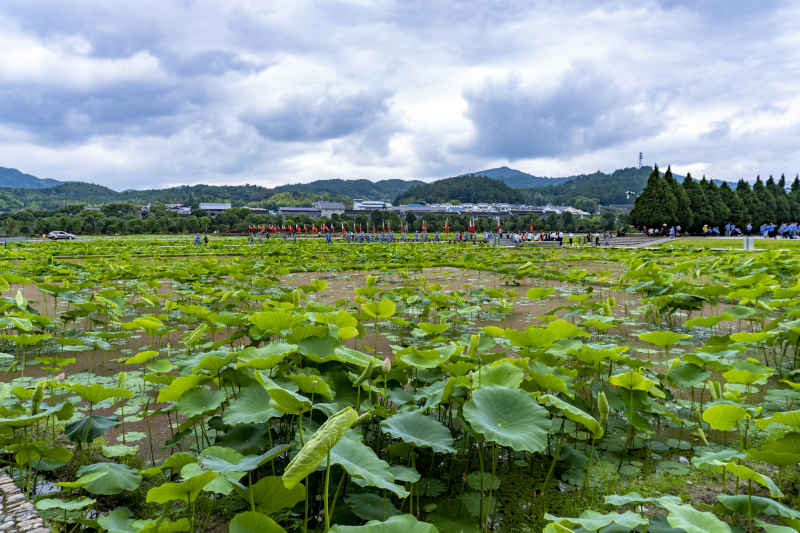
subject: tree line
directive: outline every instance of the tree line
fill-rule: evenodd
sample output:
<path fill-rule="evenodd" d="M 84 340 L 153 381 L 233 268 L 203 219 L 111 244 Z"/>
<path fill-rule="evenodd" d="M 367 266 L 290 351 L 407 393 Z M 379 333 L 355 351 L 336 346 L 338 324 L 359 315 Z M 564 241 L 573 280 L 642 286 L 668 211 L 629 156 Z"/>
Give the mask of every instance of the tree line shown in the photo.
<path fill-rule="evenodd" d="M 704 226 L 723 228 L 727 224 L 733 224 L 742 229 L 749 223 L 755 228 L 765 223 L 778 223 L 800 221 L 800 178 L 796 177 L 788 189 L 783 175 L 777 181 L 771 176 L 764 182 L 759 175 L 752 186 L 742 179 L 733 187 L 724 181 L 718 186 L 715 182 L 704 177 L 697 182 L 688 173 L 681 184 L 673 177 L 670 167 L 662 176 L 656 166 L 651 173 L 644 189 L 638 197 L 630 214 L 630 223 L 638 227 L 679 226 L 692 233 L 701 233 Z"/>
<path fill-rule="evenodd" d="M 394 211 L 380 210 L 354 216 L 343 214 L 321 219 L 313 219 L 305 215 L 286 217 L 256 214 L 246 208 L 233 208 L 213 217 L 201 210 L 193 210 L 190 216 L 182 216 L 158 203 L 151 205 L 149 212 L 143 214 L 138 206 L 125 203 L 108 203 L 99 208 L 88 209 L 81 205 L 72 205 L 51 210 L 25 209 L 0 215 L 0 236 L 35 236 L 58 230 L 79 235 L 228 233 L 247 234 L 250 226 L 298 226 L 311 230 L 314 225 L 320 227 L 324 224 L 340 232 L 343 223 L 348 231 L 355 230 L 371 231 L 374 227 L 379 231 L 384 228 L 399 232 L 403 223 L 412 232 L 421 230 L 424 222 L 429 232 L 442 231 L 447 221 L 451 232 L 467 231 L 471 220 L 475 220 L 476 232 L 496 231 L 497 221 L 493 218 L 473 218 L 472 216 L 434 213 L 421 216 L 409 213 L 402 217 Z M 593 216 L 578 218 L 569 213 L 553 214 L 543 217 L 524 215 L 514 215 L 501 220 L 501 230 L 506 231 L 528 231 L 533 221 L 534 231 L 564 231 L 571 232 L 612 230 L 627 224 L 627 214 L 618 211 L 605 210 Z"/>

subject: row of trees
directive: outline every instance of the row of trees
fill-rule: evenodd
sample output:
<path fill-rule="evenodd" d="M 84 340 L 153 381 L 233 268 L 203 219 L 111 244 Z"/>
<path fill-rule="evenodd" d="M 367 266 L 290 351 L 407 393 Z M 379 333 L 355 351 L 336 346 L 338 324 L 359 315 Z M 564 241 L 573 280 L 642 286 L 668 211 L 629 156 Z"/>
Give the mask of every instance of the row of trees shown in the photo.
<path fill-rule="evenodd" d="M 340 231 L 343 223 L 348 230 L 357 229 L 390 228 L 396 232 L 400 231 L 401 223 L 408 224 L 410 232 L 421 230 L 424 220 L 429 232 L 442 231 L 447 220 L 451 232 L 467 231 L 472 217 L 464 215 L 426 214 L 421 217 L 409 212 L 402 220 L 398 213 L 387 211 L 374 211 L 367 215 L 334 215 L 330 218 L 315 219 L 302 215 L 284 219 L 276 215 L 257 215 L 245 208 L 232 208 L 214 217 L 200 210 L 195 211 L 189 216 L 182 216 L 165 208 L 164 204 L 154 204 L 148 213 L 143 215 L 135 205 L 121 203 L 105 204 L 99 209 L 87 209 L 79 204 L 51 210 L 24 209 L 0 216 L 0 236 L 40 235 L 57 229 L 80 235 L 149 234 L 226 233 L 247 233 L 250 225 L 277 226 L 289 224 L 310 227 L 326 224 Z M 615 228 L 627 224 L 626 214 L 617 211 L 607 210 L 590 217 L 578 218 L 569 213 L 554 214 L 544 217 L 516 215 L 503 219 L 501 223 L 503 231 L 528 231 L 532 220 L 535 231 L 595 231 Z M 492 218 L 476 218 L 476 231 L 496 231 L 497 221 Z"/>
<path fill-rule="evenodd" d="M 726 181 L 718 185 L 704 177 L 699 181 L 694 180 L 689 173 L 681 184 L 674 178 L 669 167 L 662 177 L 656 166 L 650 175 L 646 186 L 636 201 L 630 216 L 631 223 L 636 226 L 660 227 L 664 224 L 669 226 L 678 225 L 692 233 L 700 233 L 704 225 L 722 227 L 726 224 L 734 224 L 743 230 L 749 222 L 755 228 L 765 223 L 778 223 L 800 221 L 800 178 L 796 177 L 787 192 L 786 180 L 783 175 L 776 182 L 771 175 L 765 182 L 758 176 L 753 186 L 741 179 L 733 189 Z"/>

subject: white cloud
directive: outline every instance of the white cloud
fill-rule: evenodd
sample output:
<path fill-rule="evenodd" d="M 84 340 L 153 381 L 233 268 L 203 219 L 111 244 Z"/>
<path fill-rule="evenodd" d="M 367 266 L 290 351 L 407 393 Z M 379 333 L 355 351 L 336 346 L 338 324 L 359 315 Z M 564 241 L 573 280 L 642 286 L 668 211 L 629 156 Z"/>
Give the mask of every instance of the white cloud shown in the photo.
<path fill-rule="evenodd" d="M 494 3 L 435 0 L 419 3 L 396 0 L 267 3 L 253 0 L 144 1 L 132 4 L 77 0 L 66 11 L 58 0 L 5 0 L 0 7 L 0 164 L 46 177 L 84 179 L 119 188 L 189 183 L 278 183 L 331 177 L 434 178 L 506 164 L 540 175 L 565 175 L 632 166 L 640 149 L 647 160 L 720 178 L 797 172 L 800 101 L 795 95 L 800 65 L 797 31 L 800 9 L 785 2 L 695 2 L 667 0 L 552 3 L 524 0 Z M 531 113 L 554 118 L 546 128 L 527 132 Z M 545 149 L 527 150 L 526 142 L 532 139 Z"/>

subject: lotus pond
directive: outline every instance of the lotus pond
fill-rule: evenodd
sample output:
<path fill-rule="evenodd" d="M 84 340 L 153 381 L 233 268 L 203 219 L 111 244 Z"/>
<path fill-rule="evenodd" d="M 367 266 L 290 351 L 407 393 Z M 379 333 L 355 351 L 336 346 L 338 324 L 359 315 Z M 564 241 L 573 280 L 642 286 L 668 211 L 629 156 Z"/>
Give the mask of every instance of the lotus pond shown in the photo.
<path fill-rule="evenodd" d="M 271 241 L 252 246 L 231 238 L 200 247 L 164 238 L 65 242 L 12 243 L 0 250 L 0 461 L 55 531 L 165 532 L 180 531 L 385 533 L 562 532 L 790 532 L 800 530 L 800 260 L 787 251 L 738 252 L 689 249 L 510 249 L 470 244 L 384 244 L 356 245 Z"/>

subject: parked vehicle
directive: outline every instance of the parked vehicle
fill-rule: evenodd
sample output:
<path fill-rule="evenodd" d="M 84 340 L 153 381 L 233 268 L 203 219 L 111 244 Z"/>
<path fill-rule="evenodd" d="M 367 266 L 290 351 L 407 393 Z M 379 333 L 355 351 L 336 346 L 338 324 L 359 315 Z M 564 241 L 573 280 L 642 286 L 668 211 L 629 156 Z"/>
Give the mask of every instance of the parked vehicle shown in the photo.
<path fill-rule="evenodd" d="M 75 235 L 67 232 L 61 231 L 52 231 L 47 234 L 47 238 L 53 240 L 63 240 L 61 239 L 71 240 L 75 238 Z"/>

